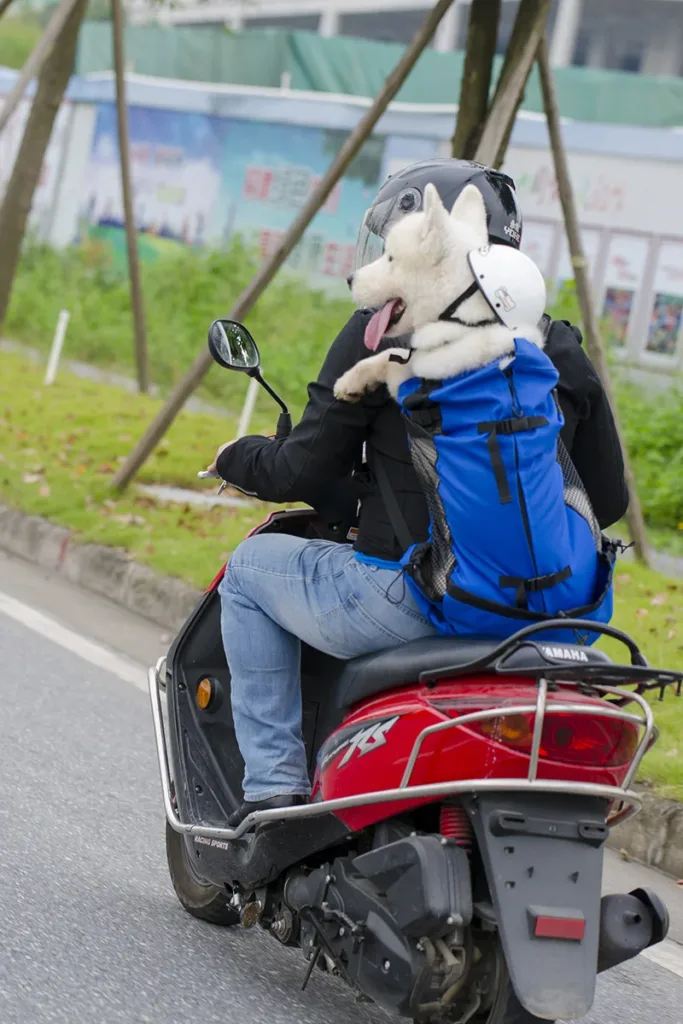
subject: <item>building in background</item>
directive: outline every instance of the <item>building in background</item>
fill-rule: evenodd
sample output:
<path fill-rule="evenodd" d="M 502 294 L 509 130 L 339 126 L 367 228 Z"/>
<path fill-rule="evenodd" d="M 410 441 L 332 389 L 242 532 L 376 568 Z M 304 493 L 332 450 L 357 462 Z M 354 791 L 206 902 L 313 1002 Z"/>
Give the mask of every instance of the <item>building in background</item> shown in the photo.
<path fill-rule="evenodd" d="M 551 54 L 555 66 L 578 65 L 664 75 L 683 75 L 683 0 L 554 0 L 550 24 Z M 175 0 L 160 9 L 153 0 L 129 0 L 128 9 L 135 22 L 158 20 L 166 24 L 226 25 L 234 30 L 269 27 L 317 32 L 324 36 L 345 35 L 390 42 L 408 43 L 434 0 L 198 0 Z M 448 51 L 464 47 L 469 0 L 455 0 L 453 8 L 444 19 L 433 43 L 437 50 Z M 519 0 L 503 0 L 498 50 L 503 51 L 510 33 Z"/>

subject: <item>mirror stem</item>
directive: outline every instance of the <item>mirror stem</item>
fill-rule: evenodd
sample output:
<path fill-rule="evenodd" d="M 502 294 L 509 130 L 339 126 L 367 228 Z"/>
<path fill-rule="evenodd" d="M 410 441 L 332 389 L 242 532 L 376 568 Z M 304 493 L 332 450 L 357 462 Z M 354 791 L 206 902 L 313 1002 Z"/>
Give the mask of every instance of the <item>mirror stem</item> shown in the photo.
<path fill-rule="evenodd" d="M 255 378 L 258 382 L 277 403 L 281 408 L 284 415 L 289 415 L 288 407 L 280 397 L 265 380 L 262 376 L 259 369 L 257 368 L 250 372 L 248 376 Z"/>

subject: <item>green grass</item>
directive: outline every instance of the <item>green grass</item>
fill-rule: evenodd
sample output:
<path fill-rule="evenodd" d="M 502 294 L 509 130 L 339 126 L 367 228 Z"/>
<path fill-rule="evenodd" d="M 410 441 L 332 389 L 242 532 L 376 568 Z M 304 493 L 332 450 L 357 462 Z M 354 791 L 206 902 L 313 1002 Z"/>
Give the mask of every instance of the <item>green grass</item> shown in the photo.
<path fill-rule="evenodd" d="M 17 354 L 0 353 L 0 501 L 77 530 L 77 539 L 126 548 L 137 559 L 162 572 L 181 577 L 200 587 L 208 584 L 222 561 L 252 526 L 263 519 L 269 506 L 255 503 L 247 509 L 197 509 L 160 504 L 132 488 L 124 497 L 113 497 L 110 487 L 112 474 L 160 405 L 157 400 L 128 394 L 116 388 L 92 383 L 62 372 L 50 389 L 42 386 L 43 367 Z M 616 575 L 616 624 L 636 637 L 652 664 L 683 669 L 683 584 L 637 566 L 624 563 Z M 235 420 L 183 412 L 139 477 L 142 482 L 160 482 L 198 488 L 196 472 L 210 461 L 218 444 L 234 436 Z M 654 707 L 663 738 L 645 762 L 643 777 L 667 794 L 683 799 L 683 767 L 681 731 L 683 724 L 683 704 L 671 696 Z M 273 411 L 270 407 L 256 428 L 270 429 Z M 608 643 L 609 652 L 623 661 L 623 651 Z"/>
<path fill-rule="evenodd" d="M 125 548 L 137 559 L 162 572 L 181 577 L 201 587 L 211 580 L 223 559 L 253 525 L 263 519 L 266 507 L 256 503 L 246 509 L 217 508 L 210 510 L 159 504 L 133 488 L 123 497 L 111 493 L 111 476 L 159 407 L 159 402 L 61 373 L 52 387 L 42 388 L 43 369 L 33 361 L 3 352 L 0 356 L 0 500 L 28 512 L 41 515 L 77 531 L 78 539 Z M 140 475 L 140 482 L 160 482 L 189 487 L 215 488 L 215 483 L 200 485 L 195 474 L 212 460 L 218 444 L 235 436 L 235 420 L 183 412 Z"/>
<path fill-rule="evenodd" d="M 638 565 L 622 563 L 615 576 L 615 613 L 613 624 L 634 636 L 651 665 L 683 671 L 683 580 L 674 580 Z M 664 795 L 683 800 L 683 698 L 675 698 L 673 689 L 669 689 L 663 701 L 659 701 L 657 696 L 652 697 L 656 723 L 660 731 L 660 739 L 644 761 L 641 781 L 651 782 Z M 610 641 L 601 645 L 617 660 L 624 661 L 624 647 Z"/>
<path fill-rule="evenodd" d="M 3 16 L 0 20 L 0 64 L 15 69 L 19 69 L 23 66 L 42 34 L 43 28 L 39 19 L 33 13 L 26 11 L 16 16 L 10 11 L 9 16 Z"/>
<path fill-rule="evenodd" d="M 64 356 L 134 374 L 132 327 L 127 277 L 112 258 L 111 248 L 92 237 L 83 245 L 58 253 L 46 247 L 30 244 L 25 248 L 14 286 L 3 336 L 48 351 L 60 309 L 67 308 L 71 314 Z M 151 381 L 166 393 L 190 366 L 205 345 L 210 321 L 226 314 L 257 269 L 251 252 L 237 240 L 229 252 L 200 251 L 178 247 L 142 263 Z M 350 299 L 332 299 L 284 276 L 268 289 L 246 321 L 261 350 L 263 372 L 271 384 L 292 404 L 293 414 L 301 410 L 306 396 L 306 385 L 316 377 L 326 352 L 353 309 Z M 244 395 L 244 380 L 238 375 L 212 370 L 199 389 L 199 395 L 237 411 Z M 273 406 L 264 395 L 259 408 L 272 417 Z"/>

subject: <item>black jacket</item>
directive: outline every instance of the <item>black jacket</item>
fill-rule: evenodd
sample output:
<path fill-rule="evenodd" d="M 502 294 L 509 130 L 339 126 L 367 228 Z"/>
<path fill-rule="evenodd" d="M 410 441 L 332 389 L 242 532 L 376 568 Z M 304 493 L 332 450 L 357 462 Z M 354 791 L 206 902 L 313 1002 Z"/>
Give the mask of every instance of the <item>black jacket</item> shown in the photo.
<path fill-rule="evenodd" d="M 369 354 L 362 339 L 370 314 L 361 310 L 352 316 L 332 345 L 317 380 L 308 386 L 309 400 L 300 422 L 286 440 L 272 440 L 259 436 L 244 437 L 221 453 L 217 467 L 221 478 L 269 502 L 305 501 L 315 506 L 329 521 L 350 521 L 360 498 L 359 533 L 354 547 L 362 553 L 387 560 L 397 561 L 402 553 L 389 519 L 372 470 L 381 458 L 414 541 L 425 540 L 428 528 L 427 506 L 411 463 L 406 432 L 399 409 L 384 387 L 353 404 L 334 399 L 333 384 L 351 366 Z M 562 320 L 551 324 L 545 349 L 560 374 L 558 394 L 565 421 L 562 437 L 590 498 L 601 527 L 608 527 L 623 516 L 628 502 L 622 454 L 609 404 L 598 377 L 582 348 L 580 331 Z M 361 459 L 365 443 L 367 464 Z"/>

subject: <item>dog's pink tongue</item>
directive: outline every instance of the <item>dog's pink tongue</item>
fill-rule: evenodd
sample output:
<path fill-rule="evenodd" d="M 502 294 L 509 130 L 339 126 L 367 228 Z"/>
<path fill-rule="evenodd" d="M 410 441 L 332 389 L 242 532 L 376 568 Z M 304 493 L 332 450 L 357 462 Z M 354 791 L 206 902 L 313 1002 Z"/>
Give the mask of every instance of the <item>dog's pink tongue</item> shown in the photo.
<path fill-rule="evenodd" d="M 364 335 L 364 342 L 367 348 L 372 351 L 376 351 L 388 327 L 395 304 L 397 300 L 390 300 L 381 309 L 374 313 L 366 327 Z"/>

